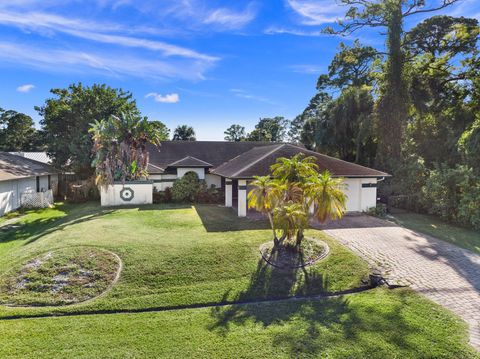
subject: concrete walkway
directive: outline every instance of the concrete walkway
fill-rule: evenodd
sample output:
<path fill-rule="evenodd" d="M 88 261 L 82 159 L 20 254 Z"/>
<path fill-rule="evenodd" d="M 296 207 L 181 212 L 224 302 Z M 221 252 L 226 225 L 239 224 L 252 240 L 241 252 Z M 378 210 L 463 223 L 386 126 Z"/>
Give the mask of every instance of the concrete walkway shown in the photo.
<path fill-rule="evenodd" d="M 480 351 L 480 255 L 471 252 L 435 238 L 409 230 L 387 221 L 364 215 L 346 216 L 342 220 L 325 225 L 315 224 L 314 226 L 325 231 L 329 235 L 335 238 L 366 259 L 373 268 L 379 269 L 390 284 L 406 284 L 435 302 L 451 310 L 462 318 L 468 323 L 470 330 L 470 344 Z"/>

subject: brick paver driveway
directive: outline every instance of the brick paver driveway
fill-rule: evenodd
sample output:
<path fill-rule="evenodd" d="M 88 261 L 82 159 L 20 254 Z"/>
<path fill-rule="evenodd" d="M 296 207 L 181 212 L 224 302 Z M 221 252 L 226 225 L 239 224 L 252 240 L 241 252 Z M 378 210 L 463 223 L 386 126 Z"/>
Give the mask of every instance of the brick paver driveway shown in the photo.
<path fill-rule="evenodd" d="M 448 308 L 464 319 L 469 324 L 470 332 L 470 343 L 480 351 L 480 256 L 471 252 L 435 238 L 406 229 L 390 222 L 364 215 L 345 216 L 341 221 L 331 223 L 325 226 L 315 225 L 346 245 L 366 259 L 372 267 L 379 269 L 390 284 L 407 284 L 432 300 Z"/>

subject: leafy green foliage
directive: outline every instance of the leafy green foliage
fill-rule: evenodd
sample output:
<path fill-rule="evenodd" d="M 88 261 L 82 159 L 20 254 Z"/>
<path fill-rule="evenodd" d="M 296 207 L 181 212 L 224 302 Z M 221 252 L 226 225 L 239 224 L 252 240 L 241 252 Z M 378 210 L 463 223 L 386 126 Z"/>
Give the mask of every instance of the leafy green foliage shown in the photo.
<path fill-rule="evenodd" d="M 465 166 L 460 165 L 455 168 L 451 168 L 444 166 L 440 166 L 436 169 L 431 171 L 422 192 L 424 205 L 430 214 L 437 215 L 445 220 L 478 226 L 480 217 L 480 207 L 478 206 L 479 194 L 480 178 L 476 177 L 471 169 Z"/>
<path fill-rule="evenodd" d="M 189 171 L 181 178 L 175 181 L 172 187 L 172 199 L 177 202 L 194 202 L 197 196 L 201 189 L 201 183 L 197 174 L 193 171 Z"/>
<path fill-rule="evenodd" d="M 41 122 L 45 134 L 48 153 L 51 157 L 54 165 L 60 168 L 72 170 L 82 175 L 89 176 L 93 174 L 92 162 L 94 154 L 92 152 L 93 141 L 88 131 L 92 123 L 96 121 L 108 120 L 112 115 L 119 116 L 123 113 L 129 113 L 135 117 L 139 117 L 140 113 L 130 92 L 126 92 L 121 89 L 114 89 L 104 84 L 100 85 L 96 84 L 90 87 L 86 87 L 79 83 L 70 85 L 67 89 L 52 89 L 51 93 L 56 97 L 45 100 L 45 105 L 35 108 L 43 118 Z"/>
<path fill-rule="evenodd" d="M 173 138 L 174 141 L 196 141 L 195 132 L 193 128 L 193 127 L 186 125 L 180 125 L 182 126 L 177 126 L 174 131 Z"/>
<path fill-rule="evenodd" d="M 298 154 L 290 158 L 278 158 L 275 164 L 271 166 L 271 176 L 256 177 L 251 184 L 253 188 L 248 195 L 248 207 L 267 215 L 273 232 L 274 245 L 281 244 L 286 239 L 286 245 L 291 245 L 292 239 L 295 235 L 295 245 L 298 249 L 304 236 L 303 232 L 308 226 L 309 216 L 324 222 L 328 219 L 337 219 L 343 216 L 345 211 L 346 197 L 342 190 L 343 179 L 333 179 L 328 171 L 318 174 L 318 168 L 313 157 L 306 157 L 302 154 Z M 277 235 L 278 229 L 282 232 L 279 239 Z"/>
<path fill-rule="evenodd" d="M 370 86 L 373 82 L 372 66 L 375 60 L 379 58 L 377 51 L 373 47 L 361 45 L 357 38 L 350 47 L 341 42 L 339 51 L 334 57 L 328 68 L 328 73 L 320 76 L 317 82 L 317 90 L 322 91 L 328 88 L 341 89 L 352 86 L 356 87 L 360 87 L 365 85 Z"/>
<path fill-rule="evenodd" d="M 95 167 L 96 179 L 96 183 L 100 185 L 109 185 L 116 181 L 128 181 L 142 179 L 148 177 L 148 173 L 149 153 L 147 149 L 148 143 L 158 146 L 165 135 L 158 123 L 152 123 L 148 121 L 146 117 L 142 118 L 138 115 L 134 115 L 129 113 L 123 114 L 119 117 L 113 115 L 108 119 L 94 122 L 89 130 L 94 141 L 93 150 L 95 157 L 91 165 Z"/>
<path fill-rule="evenodd" d="M 256 125 L 254 130 L 248 134 L 247 139 L 249 141 L 281 142 L 285 139 L 287 130 L 288 122 L 285 118 L 280 116 L 277 116 L 273 118 L 261 118 Z"/>
<path fill-rule="evenodd" d="M 233 124 L 224 132 L 225 136 L 224 140 L 229 141 L 236 142 L 244 140 L 246 139 L 245 127 L 242 126 L 237 124 Z"/>
<path fill-rule="evenodd" d="M 476 173 L 480 176 L 480 114 L 477 114 L 477 118 L 470 128 L 466 129 L 462 135 L 459 141 L 459 148 L 464 157 L 466 163 L 471 166 Z"/>
<path fill-rule="evenodd" d="M 30 151 L 41 150 L 43 143 L 43 134 L 35 129 L 33 120 L 30 116 L 11 110 L 4 110 L 0 108 L 0 151 Z"/>

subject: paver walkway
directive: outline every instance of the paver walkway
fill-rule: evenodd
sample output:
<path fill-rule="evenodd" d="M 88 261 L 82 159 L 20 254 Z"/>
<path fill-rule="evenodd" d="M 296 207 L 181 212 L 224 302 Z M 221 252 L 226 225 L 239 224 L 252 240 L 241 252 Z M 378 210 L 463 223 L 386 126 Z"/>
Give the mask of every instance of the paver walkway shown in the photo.
<path fill-rule="evenodd" d="M 480 255 L 471 252 L 435 238 L 409 230 L 387 221 L 364 215 L 345 216 L 342 220 L 324 226 L 315 224 L 319 228 L 349 247 L 367 260 L 372 267 L 379 269 L 390 284 L 406 284 L 441 305 L 453 311 L 468 323 L 470 330 L 470 344 L 480 351 Z"/>

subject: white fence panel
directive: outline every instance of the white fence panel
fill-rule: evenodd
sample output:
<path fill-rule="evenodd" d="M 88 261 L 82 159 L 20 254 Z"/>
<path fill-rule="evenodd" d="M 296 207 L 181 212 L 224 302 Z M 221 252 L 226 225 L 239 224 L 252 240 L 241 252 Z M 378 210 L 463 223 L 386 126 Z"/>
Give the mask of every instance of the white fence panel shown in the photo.
<path fill-rule="evenodd" d="M 54 201 L 53 196 L 53 190 L 48 190 L 44 192 L 26 192 L 22 193 L 21 198 L 21 206 L 25 208 L 45 208 L 53 206 Z"/>

